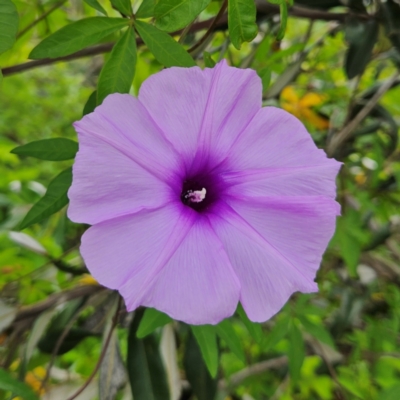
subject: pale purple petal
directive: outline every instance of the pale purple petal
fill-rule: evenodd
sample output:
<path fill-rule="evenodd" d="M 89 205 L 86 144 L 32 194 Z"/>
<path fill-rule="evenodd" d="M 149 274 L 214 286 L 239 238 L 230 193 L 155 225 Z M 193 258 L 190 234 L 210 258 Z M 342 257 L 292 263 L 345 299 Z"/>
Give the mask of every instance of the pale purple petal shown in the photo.
<path fill-rule="evenodd" d="M 100 139 L 133 160 L 137 164 L 161 180 L 173 185 L 176 183 L 177 175 L 181 176 L 182 163 L 173 147 L 163 135 L 139 100 L 130 95 L 117 93 L 108 96 L 98 108 L 92 113 L 87 115 L 73 125 L 79 134 L 86 134 Z"/>
<path fill-rule="evenodd" d="M 335 202 L 325 197 L 287 198 L 268 198 L 253 200 L 230 201 L 229 205 L 220 205 L 218 212 L 210 216 L 214 230 L 222 242 L 241 284 L 241 302 L 250 319 L 257 322 L 265 321 L 278 312 L 293 292 L 298 291 L 307 293 L 317 291 L 317 286 L 314 279 L 324 251 L 333 233 L 338 208 Z"/>
<path fill-rule="evenodd" d="M 143 301 L 143 305 L 161 310 L 174 318 L 192 324 L 215 324 L 234 313 L 239 299 L 240 285 L 233 271 L 229 260 L 220 241 L 212 229 L 206 217 L 198 217 L 195 223 L 182 242 L 180 246 L 161 271 L 153 285 L 149 287 Z"/>
<path fill-rule="evenodd" d="M 120 289 L 130 310 L 140 305 L 143 288 L 147 289 L 146 282 L 150 282 L 182 240 L 185 234 L 190 228 L 193 223 L 192 213 L 181 213 L 183 205 L 179 204 L 172 204 L 156 210 L 147 210 L 139 212 L 133 215 L 125 216 L 100 223 L 93 226 L 86 231 L 82 237 L 81 253 L 90 272 L 99 283 L 111 289 Z"/>
<path fill-rule="evenodd" d="M 333 160 L 326 159 L 325 163 L 317 166 L 283 167 L 263 169 L 250 169 L 222 174 L 223 178 L 228 188 L 227 193 L 234 195 L 237 193 L 251 197 L 254 196 L 307 196 L 324 195 L 334 199 L 336 196 L 336 187 L 335 182 L 337 173 L 340 168 L 341 164 Z"/>
<path fill-rule="evenodd" d="M 155 121 L 185 160 L 188 168 L 196 161 L 203 163 L 207 161 L 216 162 L 225 157 L 228 150 L 237 136 L 246 126 L 261 107 L 261 95 L 262 87 L 260 79 L 254 71 L 249 69 L 244 70 L 229 67 L 224 60 L 214 68 L 202 70 L 198 67 L 190 68 L 172 68 L 166 69 L 148 78 L 142 85 L 139 95 L 139 99 L 149 112 Z"/>
<path fill-rule="evenodd" d="M 220 165 L 219 170 L 225 171 L 228 182 L 235 186 L 232 190 L 258 196 L 283 195 L 324 195 L 334 198 L 336 190 L 335 179 L 341 164 L 332 159 L 328 159 L 324 151 L 317 148 L 303 124 L 295 117 L 283 110 L 272 107 L 265 107 L 260 110 L 234 144 L 225 162 Z"/>
<path fill-rule="evenodd" d="M 171 187 L 139 165 L 127 155 L 118 150 L 98 137 L 82 132 L 79 136 L 79 150 L 73 168 L 73 182 L 68 193 L 70 201 L 68 212 L 69 218 L 75 222 L 93 224 L 123 215 L 133 213 L 143 209 L 157 208 L 176 198 Z"/>

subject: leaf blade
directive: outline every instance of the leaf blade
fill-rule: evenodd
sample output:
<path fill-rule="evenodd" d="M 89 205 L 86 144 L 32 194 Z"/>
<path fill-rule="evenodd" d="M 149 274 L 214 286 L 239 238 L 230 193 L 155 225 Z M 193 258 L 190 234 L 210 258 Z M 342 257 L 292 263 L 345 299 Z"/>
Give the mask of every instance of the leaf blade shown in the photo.
<path fill-rule="evenodd" d="M 156 25 L 158 28 L 168 32 L 172 32 L 183 28 L 190 23 L 207 7 L 211 0 L 160 0 L 156 5 L 154 11 L 154 15 L 156 19 Z"/>
<path fill-rule="evenodd" d="M 34 59 L 51 58 L 62 57 L 78 51 L 88 46 L 96 44 L 102 39 L 112 33 L 123 28 L 129 24 L 128 20 L 121 18 L 95 17 L 89 17 L 67 25 L 46 38 L 31 51 L 29 58 Z"/>
<path fill-rule="evenodd" d="M 151 308 L 147 308 L 145 311 L 138 328 L 137 333 L 137 338 L 143 338 L 152 333 L 156 329 L 165 325 L 173 320 L 167 315 L 155 309 Z"/>
<path fill-rule="evenodd" d="M 224 340 L 232 352 L 244 363 L 246 363 L 246 358 L 242 346 L 238 337 L 234 329 L 230 320 L 226 319 L 216 325 L 216 331 L 218 335 Z"/>
<path fill-rule="evenodd" d="M 10 49 L 13 45 L 16 39 L 17 32 L 19 19 L 17 9 L 14 4 L 11 0 L 0 0 L 0 54 Z"/>
<path fill-rule="evenodd" d="M 197 65 L 193 59 L 185 49 L 166 33 L 153 26 L 142 21 L 136 21 L 135 26 L 139 34 L 147 46 L 154 56 L 159 62 L 167 67 L 177 66 L 186 67 L 191 67 Z"/>
<path fill-rule="evenodd" d="M 72 182 L 72 169 L 71 167 L 63 171 L 52 180 L 49 185 L 45 195 L 32 207 L 23 220 L 20 225 L 20 229 L 24 229 L 33 224 L 41 221 L 58 211 L 68 203 L 67 192 Z"/>
<path fill-rule="evenodd" d="M 232 44 L 239 50 L 243 41 L 251 41 L 257 35 L 258 29 L 257 25 L 255 21 L 256 17 L 256 9 L 254 0 L 229 0 L 228 5 L 228 22 L 229 34 Z"/>
<path fill-rule="evenodd" d="M 117 42 L 114 46 L 109 58 L 103 67 L 100 74 L 99 79 L 97 93 L 97 104 L 101 104 L 106 96 L 112 93 L 129 93 L 130 88 L 134 77 L 137 57 L 135 33 L 133 29 L 129 28 L 128 29 Z"/>
<path fill-rule="evenodd" d="M 208 369 L 210 373 L 211 377 L 215 377 L 217 373 L 218 369 L 218 350 L 216 334 L 215 327 L 211 325 L 192 325 L 191 328 L 194 335 L 200 348 L 203 358 Z"/>
<path fill-rule="evenodd" d="M 0 388 L 7 391 L 11 391 L 14 395 L 21 396 L 25 400 L 39 400 L 39 399 L 29 386 L 22 382 L 16 379 L 12 376 L 6 371 L 0 368 Z"/>
<path fill-rule="evenodd" d="M 64 138 L 52 138 L 50 139 L 45 139 L 31 142 L 13 149 L 10 153 L 20 156 L 28 156 L 37 158 L 42 160 L 53 161 L 61 161 L 75 158 L 75 156 L 78 150 L 78 143 L 72 140 Z"/>

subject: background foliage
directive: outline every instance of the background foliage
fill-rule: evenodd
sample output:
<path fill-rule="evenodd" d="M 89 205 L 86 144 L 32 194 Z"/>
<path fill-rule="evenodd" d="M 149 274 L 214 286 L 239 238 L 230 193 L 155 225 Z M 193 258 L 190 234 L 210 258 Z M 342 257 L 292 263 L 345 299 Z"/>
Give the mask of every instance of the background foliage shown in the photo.
<path fill-rule="evenodd" d="M 46 1 L 0 0 L 0 64 L 2 71 L 0 94 L 0 359 L 0 399 L 132 399 L 138 400 L 219 399 L 337 399 L 396 400 L 400 398 L 400 214 L 400 155 L 397 138 L 400 119 L 400 30 L 400 9 L 399 0 L 228 0 L 134 0 L 78 0 Z M 338 179 L 338 196 L 343 212 L 318 275 L 320 293 L 313 295 L 295 294 L 280 313 L 263 325 L 251 323 L 240 308 L 233 317 L 215 326 L 189 327 L 151 309 L 127 314 L 116 293 L 103 289 L 87 273 L 78 252 L 80 237 L 87 227 L 73 224 L 66 218 L 67 190 L 71 181 L 71 164 L 78 147 L 71 123 L 90 111 L 111 92 L 137 92 L 144 79 L 163 68 L 173 65 L 211 67 L 224 57 L 235 67 L 255 69 L 263 80 L 264 104 L 282 107 L 304 121 L 317 145 L 344 163 Z"/>

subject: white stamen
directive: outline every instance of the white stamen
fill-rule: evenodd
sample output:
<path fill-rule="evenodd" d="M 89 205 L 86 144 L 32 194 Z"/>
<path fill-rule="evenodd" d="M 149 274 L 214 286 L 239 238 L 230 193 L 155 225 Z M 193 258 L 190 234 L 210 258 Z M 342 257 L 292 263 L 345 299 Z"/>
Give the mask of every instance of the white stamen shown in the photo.
<path fill-rule="evenodd" d="M 198 203 L 204 200 L 206 196 L 206 189 L 204 188 L 201 189 L 203 190 L 198 190 L 188 193 L 188 198 L 193 202 Z"/>

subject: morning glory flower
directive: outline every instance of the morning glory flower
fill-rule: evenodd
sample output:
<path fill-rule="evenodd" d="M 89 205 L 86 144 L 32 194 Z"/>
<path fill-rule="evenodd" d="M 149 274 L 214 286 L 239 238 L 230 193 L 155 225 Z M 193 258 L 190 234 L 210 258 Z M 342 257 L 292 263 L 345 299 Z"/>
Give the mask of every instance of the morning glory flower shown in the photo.
<path fill-rule="evenodd" d="M 93 225 L 82 236 L 81 253 L 89 271 L 100 284 L 120 292 L 129 311 L 141 306 L 156 308 L 176 319 L 192 324 L 215 324 L 234 313 L 239 300 L 251 321 L 265 321 L 278 312 L 294 291 L 315 292 L 318 288 L 314 280 L 324 251 L 334 231 L 339 208 L 335 200 L 335 180 L 340 164 L 317 148 L 301 122 L 286 111 L 272 107 L 262 107 L 262 85 L 254 70 L 231 68 L 223 61 L 213 69 L 187 68 L 168 68 L 150 77 L 142 84 L 138 97 L 122 94 L 112 94 L 93 112 L 74 124 L 79 137 L 79 149 L 73 169 L 73 182 L 68 194 L 70 199 L 68 214 L 72 221 Z"/>

